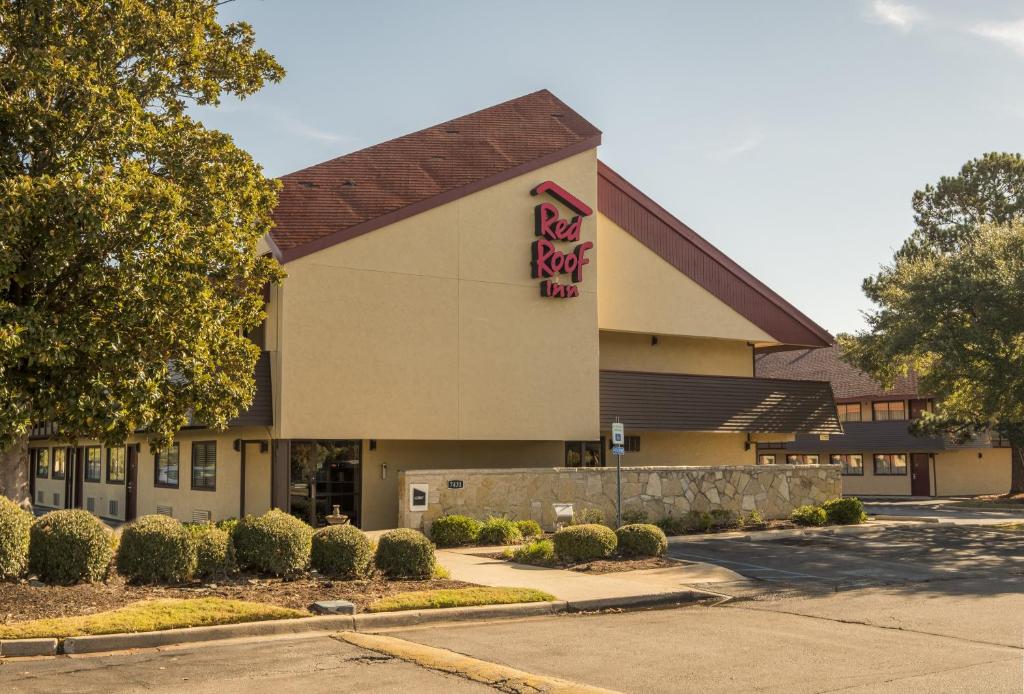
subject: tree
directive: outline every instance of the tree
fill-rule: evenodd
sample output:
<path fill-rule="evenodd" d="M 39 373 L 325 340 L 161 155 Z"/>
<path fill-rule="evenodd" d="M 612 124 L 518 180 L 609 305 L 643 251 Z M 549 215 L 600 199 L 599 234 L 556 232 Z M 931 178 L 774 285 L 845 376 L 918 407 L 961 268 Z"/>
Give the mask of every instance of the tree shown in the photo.
<path fill-rule="evenodd" d="M 165 445 L 190 418 L 219 429 L 251 402 L 254 388 L 252 373 L 260 349 L 244 336 L 263 320 L 262 288 L 281 276 L 275 261 L 257 255 L 257 243 L 270 228 L 277 186 L 228 135 L 208 129 L 187 114 L 188 105 L 217 105 L 225 94 L 245 98 L 285 74 L 272 55 L 255 47 L 253 30 L 247 23 L 219 24 L 215 0 L 10 0 L 0 7 L 0 393 L 0 448 L 9 445 L 6 494 L 23 500 L 27 433 L 32 422 L 52 422 L 60 438 L 90 437 L 115 446 L 140 429 L 148 432 L 153 446 Z"/>
<path fill-rule="evenodd" d="M 1020 155 L 988 154 L 965 165 L 957 177 L 945 177 L 913 195 L 916 229 L 888 265 L 864 281 L 863 290 L 877 308 L 866 314 L 869 329 L 854 335 L 840 335 L 845 360 L 876 377 L 885 386 L 891 385 L 896 376 L 915 370 L 922 390 L 936 397 L 937 409 L 912 425 L 917 433 L 944 433 L 961 440 L 993 432 L 1007 439 L 1011 445 L 1012 473 L 1010 493 L 1024 493 L 1024 311 L 1024 162 Z"/>

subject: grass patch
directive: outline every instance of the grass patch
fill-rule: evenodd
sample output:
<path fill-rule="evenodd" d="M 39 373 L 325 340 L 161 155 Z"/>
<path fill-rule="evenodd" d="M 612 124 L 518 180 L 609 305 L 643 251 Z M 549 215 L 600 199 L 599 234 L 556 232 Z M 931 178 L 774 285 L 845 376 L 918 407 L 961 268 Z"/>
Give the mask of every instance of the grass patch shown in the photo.
<path fill-rule="evenodd" d="M 1020 532 L 1024 532 L 1024 522 L 1009 522 L 994 526 L 1000 529 L 1004 530 Z"/>
<path fill-rule="evenodd" d="M 543 591 L 521 588 L 469 587 L 469 588 L 427 590 L 401 593 L 375 601 L 367 608 L 367 612 L 386 612 L 419 609 L 428 609 L 485 605 L 553 601 L 557 598 Z"/>
<path fill-rule="evenodd" d="M 156 631 L 186 627 L 207 626 L 310 616 L 307 612 L 265 604 L 211 597 L 192 599 L 165 599 L 139 602 L 119 609 L 90 615 L 32 620 L 0 625 L 0 639 L 51 638 L 61 639 L 73 636 Z"/>

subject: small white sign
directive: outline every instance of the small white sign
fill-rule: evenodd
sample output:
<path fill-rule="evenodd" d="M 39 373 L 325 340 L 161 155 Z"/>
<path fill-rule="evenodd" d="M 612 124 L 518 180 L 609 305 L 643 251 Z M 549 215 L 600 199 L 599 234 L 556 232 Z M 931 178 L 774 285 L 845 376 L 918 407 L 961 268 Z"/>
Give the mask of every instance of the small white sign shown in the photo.
<path fill-rule="evenodd" d="M 624 425 L 625 424 L 618 422 L 612 424 L 612 446 L 623 446 L 625 441 Z"/>
<path fill-rule="evenodd" d="M 429 485 L 415 483 L 409 485 L 409 495 L 410 511 L 426 511 L 428 507 L 428 499 Z"/>
<path fill-rule="evenodd" d="M 624 455 L 625 451 L 624 446 L 612 446 L 612 454 L 619 456 Z"/>

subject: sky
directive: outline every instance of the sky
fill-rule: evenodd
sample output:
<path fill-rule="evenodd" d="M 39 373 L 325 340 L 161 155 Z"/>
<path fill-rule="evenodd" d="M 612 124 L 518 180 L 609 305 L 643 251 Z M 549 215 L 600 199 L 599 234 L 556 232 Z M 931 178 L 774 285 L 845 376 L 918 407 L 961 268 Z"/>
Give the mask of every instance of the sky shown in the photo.
<path fill-rule="evenodd" d="M 274 177 L 546 87 L 603 131 L 602 160 L 833 334 L 862 329 L 869 304 L 860 290 L 862 280 L 885 263 L 913 227 L 911 193 L 987 151 L 1024 151 L 1024 2 L 847 0 L 695 1 L 418 1 L 236 0 L 221 7 L 224 21 L 250 21 L 260 46 L 273 53 L 289 74 L 245 101 L 227 100 L 218 108 L 194 112 L 206 125 L 229 133 Z"/>

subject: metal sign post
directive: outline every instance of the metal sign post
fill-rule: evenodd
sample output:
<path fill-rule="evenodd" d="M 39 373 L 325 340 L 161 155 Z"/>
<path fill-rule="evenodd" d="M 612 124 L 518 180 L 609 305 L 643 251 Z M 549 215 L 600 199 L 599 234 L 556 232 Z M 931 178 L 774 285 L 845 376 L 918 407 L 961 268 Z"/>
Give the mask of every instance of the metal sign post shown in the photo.
<path fill-rule="evenodd" d="M 621 495 L 621 457 L 624 452 L 624 424 L 619 421 L 617 416 L 616 421 L 612 425 L 612 451 L 616 458 L 616 476 L 617 490 L 616 513 L 616 528 L 621 527 L 621 508 L 622 504 Z"/>

